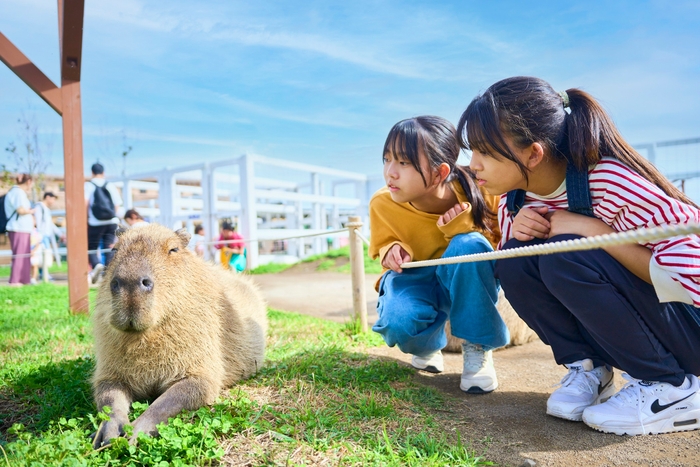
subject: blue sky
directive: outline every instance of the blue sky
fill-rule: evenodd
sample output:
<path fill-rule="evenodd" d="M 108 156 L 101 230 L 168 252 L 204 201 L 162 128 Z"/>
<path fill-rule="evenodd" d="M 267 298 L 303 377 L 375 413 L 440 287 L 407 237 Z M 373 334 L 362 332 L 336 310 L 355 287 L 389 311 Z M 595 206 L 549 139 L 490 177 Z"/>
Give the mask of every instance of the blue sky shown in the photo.
<path fill-rule="evenodd" d="M 397 120 L 421 114 L 441 115 L 455 123 L 472 98 L 495 81 L 513 75 L 534 75 L 548 80 L 557 89 L 580 87 L 595 95 L 609 111 L 631 144 L 700 137 L 700 2 L 694 1 L 539 1 L 535 2 L 469 1 L 445 2 L 407 1 L 291 1 L 176 0 L 86 0 L 82 79 L 85 167 L 99 158 L 113 174 L 121 172 L 123 145 L 134 147 L 127 159 L 127 173 L 234 157 L 246 152 L 379 175 L 382 145 L 389 130 Z M 59 82 L 56 0 L 0 0 L 0 30 L 55 82 Z M 62 173 L 61 119 L 5 67 L 0 65 L 0 145 L 18 140 L 17 119 L 22 113 L 35 116 L 51 163 L 49 173 Z M 688 156 L 681 153 L 666 171 L 700 170 L 698 152 Z"/>

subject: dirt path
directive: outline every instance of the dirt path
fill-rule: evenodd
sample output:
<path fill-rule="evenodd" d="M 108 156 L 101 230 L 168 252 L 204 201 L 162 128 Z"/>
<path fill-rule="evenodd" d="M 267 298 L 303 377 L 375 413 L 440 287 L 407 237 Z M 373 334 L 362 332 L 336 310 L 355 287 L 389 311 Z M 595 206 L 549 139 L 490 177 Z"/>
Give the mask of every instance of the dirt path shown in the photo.
<path fill-rule="evenodd" d="M 546 399 L 566 371 L 555 364 L 548 347 L 538 341 L 520 346 L 496 351 L 494 358 L 500 385 L 499 389 L 489 395 L 467 395 L 458 390 L 462 361 L 461 355 L 446 354 L 446 371 L 437 376 L 419 372 L 418 379 L 456 398 L 458 402 L 441 414 L 448 429 L 458 429 L 468 437 L 477 451 L 483 449 L 482 441 L 487 440 L 486 458 L 504 466 L 538 465 L 545 466 L 700 466 L 700 431 L 663 435 L 624 437 L 599 433 L 582 424 L 558 419 L 545 415 Z M 340 322 L 347 320 L 352 313 L 351 275 L 292 269 L 278 274 L 254 276 L 272 308 L 303 313 Z M 376 320 L 376 293 L 372 287 L 378 276 L 368 274 L 366 286 L 370 324 Z M 390 358 L 409 364 L 411 357 L 394 348 L 383 347 L 372 349 L 371 353 L 383 358 Z M 619 374 L 615 376 L 617 387 L 622 387 L 623 381 Z M 535 462 L 528 464 L 527 458 Z"/>

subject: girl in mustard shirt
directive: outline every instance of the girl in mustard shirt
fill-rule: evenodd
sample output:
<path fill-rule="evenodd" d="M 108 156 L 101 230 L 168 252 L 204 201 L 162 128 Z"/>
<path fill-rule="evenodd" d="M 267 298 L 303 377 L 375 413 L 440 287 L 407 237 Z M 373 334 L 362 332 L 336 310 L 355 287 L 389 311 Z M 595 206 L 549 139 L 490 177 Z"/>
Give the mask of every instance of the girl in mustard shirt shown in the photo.
<path fill-rule="evenodd" d="M 380 258 L 385 271 L 378 284 L 378 320 L 372 330 L 381 334 L 389 346 L 398 345 L 403 352 L 413 354 L 412 365 L 421 370 L 438 373 L 443 370 L 442 348 L 446 345 L 445 322 L 449 317 L 453 335 L 468 341 L 463 345 L 464 367 L 459 388 L 468 393 L 492 392 L 498 385 L 491 351 L 509 342 L 509 333 L 495 306 L 499 287 L 493 273 L 494 261 L 487 261 L 405 269 L 400 267 L 405 262 L 491 251 L 501 238 L 494 216 L 500 198 L 483 193 L 477 186 L 469 169 L 456 164 L 460 150 L 454 125 L 439 117 L 423 116 L 401 121 L 392 128 L 384 145 L 383 156 L 385 187 L 374 194 L 370 202 L 371 239 L 369 253 L 372 258 Z"/>

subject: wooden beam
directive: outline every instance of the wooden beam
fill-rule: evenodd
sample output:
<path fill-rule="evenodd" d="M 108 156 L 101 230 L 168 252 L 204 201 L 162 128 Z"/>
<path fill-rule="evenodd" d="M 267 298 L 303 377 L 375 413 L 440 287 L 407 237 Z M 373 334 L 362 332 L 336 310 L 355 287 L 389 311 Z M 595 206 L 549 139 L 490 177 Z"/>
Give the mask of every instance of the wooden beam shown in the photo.
<path fill-rule="evenodd" d="M 84 13 L 84 0 L 58 0 L 59 14 L 59 40 L 61 56 L 61 80 L 80 81 L 81 73 L 83 27 Z"/>
<path fill-rule="evenodd" d="M 50 106 L 60 115 L 62 115 L 61 98 L 61 91 L 45 74 L 22 53 L 4 34 L 0 33 L 0 60 L 46 102 Z"/>
<path fill-rule="evenodd" d="M 57 0 L 58 10 L 62 101 L 63 107 L 64 170 L 66 194 L 66 210 L 69 294 L 70 307 L 72 311 L 88 313 L 89 309 L 89 298 L 87 244 L 87 211 L 84 199 L 84 179 L 80 77 L 81 73 L 84 0 Z"/>
<path fill-rule="evenodd" d="M 73 312 L 82 313 L 87 313 L 89 309 L 88 295 L 89 289 L 88 281 L 87 232 L 87 212 L 84 194 L 84 186 L 85 180 L 83 162 L 82 129 L 80 81 L 62 80 L 63 128 L 65 189 L 66 202 L 67 252 L 69 296 L 70 308 Z"/>

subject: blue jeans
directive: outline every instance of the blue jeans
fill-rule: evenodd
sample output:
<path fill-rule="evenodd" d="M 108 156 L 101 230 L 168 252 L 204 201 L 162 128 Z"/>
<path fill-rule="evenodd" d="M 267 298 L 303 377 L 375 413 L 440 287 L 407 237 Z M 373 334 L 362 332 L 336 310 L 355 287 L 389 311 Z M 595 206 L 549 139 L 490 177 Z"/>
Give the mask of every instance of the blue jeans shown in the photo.
<path fill-rule="evenodd" d="M 403 352 L 421 356 L 426 356 L 446 346 L 447 340 L 444 328 L 446 320 L 450 318 L 452 334 L 475 344 L 481 344 L 486 351 L 506 345 L 510 338 L 508 330 L 495 306 L 498 296 L 498 283 L 494 276 L 494 261 L 483 261 L 470 263 L 462 263 L 406 269 L 400 274 L 393 271 L 386 272 L 380 282 L 377 310 L 379 318 L 372 329 L 381 335 L 389 346 L 398 345 Z M 450 257 L 492 251 L 492 247 L 483 235 L 476 232 L 454 236 L 442 257 Z"/>

